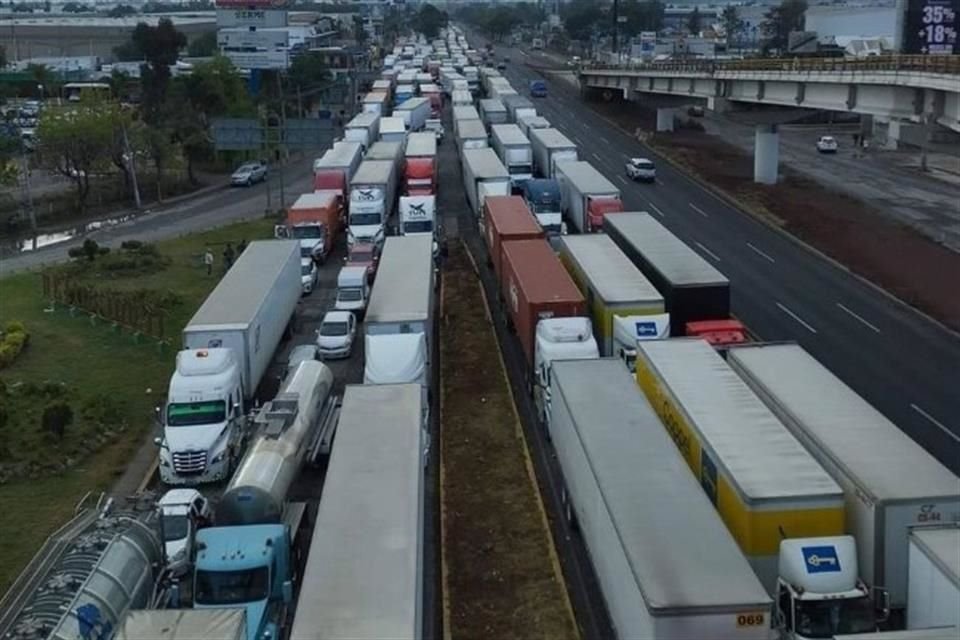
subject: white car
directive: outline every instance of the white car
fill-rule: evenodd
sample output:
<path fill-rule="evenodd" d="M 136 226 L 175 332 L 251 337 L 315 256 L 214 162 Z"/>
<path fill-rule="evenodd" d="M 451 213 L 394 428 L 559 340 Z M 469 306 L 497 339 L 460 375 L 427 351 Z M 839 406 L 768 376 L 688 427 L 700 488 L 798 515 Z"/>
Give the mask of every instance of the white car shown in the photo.
<path fill-rule="evenodd" d="M 641 180 L 653 183 L 656 179 L 656 171 L 654 163 L 650 160 L 645 158 L 632 158 L 626 165 L 626 175 L 633 180 Z"/>
<path fill-rule="evenodd" d="M 197 489 L 180 488 L 167 491 L 159 501 L 158 506 L 161 516 L 161 524 L 168 567 L 174 575 L 181 575 L 188 570 L 193 560 L 194 542 L 197 529 L 212 523 L 212 510 L 207 499 Z"/>
<path fill-rule="evenodd" d="M 350 356 L 357 331 L 356 318 L 352 312 L 344 311 L 331 311 L 326 313 L 317 332 L 317 344 L 319 353 L 322 359 L 346 358 Z"/>
<path fill-rule="evenodd" d="M 816 143 L 817 150 L 821 153 L 836 153 L 838 150 L 838 141 L 832 136 L 821 136 Z"/>
<path fill-rule="evenodd" d="M 310 294 L 317 285 L 319 272 L 315 261 L 311 257 L 301 258 L 301 274 L 302 290 L 303 294 Z"/>
<path fill-rule="evenodd" d="M 262 182 L 266 180 L 267 174 L 267 166 L 262 162 L 250 162 L 239 167 L 231 176 L 231 185 L 236 186 L 246 186 L 248 187 L 257 182 Z"/>

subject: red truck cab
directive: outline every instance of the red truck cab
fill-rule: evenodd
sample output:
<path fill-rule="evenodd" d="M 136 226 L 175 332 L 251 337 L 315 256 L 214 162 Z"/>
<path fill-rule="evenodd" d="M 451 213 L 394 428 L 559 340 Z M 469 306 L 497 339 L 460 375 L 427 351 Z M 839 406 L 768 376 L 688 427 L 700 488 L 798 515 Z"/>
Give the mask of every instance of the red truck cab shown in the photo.
<path fill-rule="evenodd" d="M 624 211 L 623 202 L 619 197 L 599 196 L 590 198 L 587 213 L 589 229 L 592 232 L 602 230 L 604 217 L 610 213 L 618 213 Z"/>
<path fill-rule="evenodd" d="M 727 319 L 693 321 L 685 323 L 685 335 L 689 337 L 700 337 L 716 348 L 727 347 L 748 342 L 750 339 L 745 325 L 734 318 Z"/>

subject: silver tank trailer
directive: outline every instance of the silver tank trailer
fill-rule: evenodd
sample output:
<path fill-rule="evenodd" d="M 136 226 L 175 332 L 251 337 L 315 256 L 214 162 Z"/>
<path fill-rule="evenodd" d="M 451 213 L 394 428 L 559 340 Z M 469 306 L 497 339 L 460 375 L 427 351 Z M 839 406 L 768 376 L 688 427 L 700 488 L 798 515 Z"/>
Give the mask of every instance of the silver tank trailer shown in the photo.
<path fill-rule="evenodd" d="M 216 509 L 216 526 L 274 523 L 281 521 L 286 495 L 303 462 L 306 451 L 317 433 L 321 416 L 332 392 L 334 377 L 327 365 L 317 361 L 303 361 L 285 378 L 275 399 L 265 405 L 256 418 L 258 428 L 253 442 L 232 478 Z"/>

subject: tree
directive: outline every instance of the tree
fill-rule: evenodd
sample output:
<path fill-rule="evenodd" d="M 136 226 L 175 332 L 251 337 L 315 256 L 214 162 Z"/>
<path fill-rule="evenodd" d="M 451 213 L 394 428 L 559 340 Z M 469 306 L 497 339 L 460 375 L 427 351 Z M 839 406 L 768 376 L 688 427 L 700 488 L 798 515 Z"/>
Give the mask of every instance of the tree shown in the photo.
<path fill-rule="evenodd" d="M 764 39 L 762 50 L 766 55 L 772 51 L 779 53 L 784 52 L 787 48 L 789 40 L 789 34 L 793 31 L 803 30 L 807 5 L 806 0 L 782 0 L 781 4 L 768 10 L 761 25 L 761 29 Z"/>
<path fill-rule="evenodd" d="M 8 64 L 7 56 L 5 47 L 0 46 L 0 68 L 5 68 Z"/>
<path fill-rule="evenodd" d="M 657 0 L 640 2 L 639 0 L 627 0 L 620 3 L 620 13 L 627 21 L 621 25 L 622 32 L 626 37 L 634 36 L 644 31 L 656 32 L 662 29 L 665 10 L 665 6 Z"/>
<path fill-rule="evenodd" d="M 448 22 L 448 17 L 447 13 L 438 9 L 431 4 L 423 4 L 416 16 L 414 22 L 416 30 L 424 34 L 429 39 L 435 39 L 439 34 L 440 29 L 446 26 Z"/>
<path fill-rule="evenodd" d="M 353 16 L 353 31 L 354 38 L 358 45 L 366 42 L 368 35 L 364 25 L 363 18 L 359 13 Z"/>
<path fill-rule="evenodd" d="M 110 9 L 107 14 L 109 17 L 116 18 L 137 14 L 137 10 L 132 6 L 123 4 L 119 4 Z"/>
<path fill-rule="evenodd" d="M 65 13 L 84 13 L 91 12 L 91 9 L 87 6 L 81 3 L 75 2 L 68 2 L 63 5 L 62 11 Z"/>
<path fill-rule="evenodd" d="M 590 40 L 594 30 L 601 17 L 600 13 L 592 0 L 577 0 L 567 5 L 564 17 L 564 27 L 571 39 L 583 41 Z"/>
<path fill-rule="evenodd" d="M 734 42 L 739 42 L 739 38 L 744 26 L 739 14 L 738 8 L 733 5 L 728 5 L 722 10 L 721 21 L 726 35 L 727 49 L 729 53 Z"/>
<path fill-rule="evenodd" d="M 187 52 L 190 57 L 212 57 L 218 50 L 217 31 L 207 31 L 202 34 L 189 43 L 187 48 Z"/>
<path fill-rule="evenodd" d="M 701 26 L 702 18 L 699 11 L 699 7 L 695 6 L 693 10 L 688 17 L 687 24 L 687 28 L 690 34 L 696 36 L 701 32 Z"/>

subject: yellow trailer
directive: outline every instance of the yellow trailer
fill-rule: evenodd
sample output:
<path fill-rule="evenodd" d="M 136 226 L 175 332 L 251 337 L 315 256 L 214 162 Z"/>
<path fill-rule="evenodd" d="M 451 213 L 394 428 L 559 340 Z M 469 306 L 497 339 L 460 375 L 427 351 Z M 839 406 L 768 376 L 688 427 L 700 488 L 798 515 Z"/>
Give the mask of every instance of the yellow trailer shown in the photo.
<path fill-rule="evenodd" d="M 560 258 L 587 301 L 601 355 L 613 355 L 614 329 L 614 317 L 641 316 L 664 314 L 664 298 L 643 274 L 608 236 L 601 234 L 589 235 L 569 235 L 560 237 Z"/>
<path fill-rule="evenodd" d="M 780 539 L 840 535 L 844 534 L 844 498 L 841 488 L 812 456 L 707 342 L 700 339 L 681 338 L 637 343 L 636 379 L 702 486 L 764 584 L 773 593 L 776 583 Z"/>

